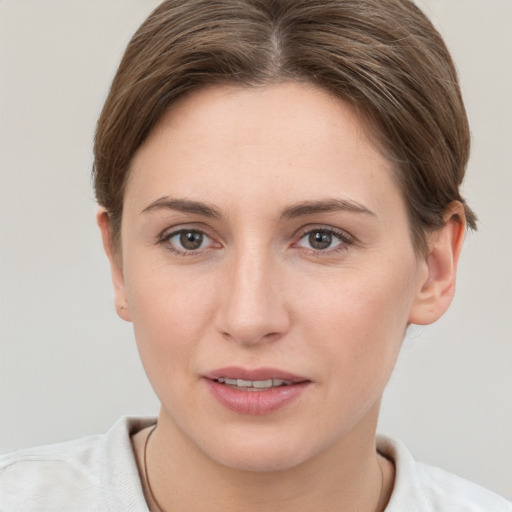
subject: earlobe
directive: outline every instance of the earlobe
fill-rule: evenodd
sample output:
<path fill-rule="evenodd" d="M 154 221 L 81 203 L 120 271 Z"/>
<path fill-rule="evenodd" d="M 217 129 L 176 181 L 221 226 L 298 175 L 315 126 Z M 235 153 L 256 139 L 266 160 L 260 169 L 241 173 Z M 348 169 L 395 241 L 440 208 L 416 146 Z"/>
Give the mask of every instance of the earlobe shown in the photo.
<path fill-rule="evenodd" d="M 114 288 L 116 310 L 119 317 L 126 321 L 131 322 L 131 317 L 126 294 L 122 265 L 113 244 L 110 225 L 110 220 L 107 212 L 104 208 L 100 208 L 97 213 L 97 222 L 102 238 L 103 246 L 110 265 L 113 286 Z"/>
<path fill-rule="evenodd" d="M 445 213 L 443 227 L 431 233 L 428 238 L 428 253 L 421 262 L 426 270 L 426 274 L 418 284 L 416 295 L 410 315 L 409 323 L 421 325 L 431 324 L 440 318 L 446 311 L 450 305 L 455 292 L 456 274 L 457 266 L 466 227 L 464 209 L 461 203 L 457 201 L 450 204 Z"/>

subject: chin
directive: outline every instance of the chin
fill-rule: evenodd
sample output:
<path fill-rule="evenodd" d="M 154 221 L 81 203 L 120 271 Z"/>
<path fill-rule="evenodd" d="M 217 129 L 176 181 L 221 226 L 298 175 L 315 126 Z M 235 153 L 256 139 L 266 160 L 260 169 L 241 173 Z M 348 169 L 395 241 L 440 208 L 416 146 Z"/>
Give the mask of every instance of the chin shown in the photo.
<path fill-rule="evenodd" d="M 202 449 L 203 453 L 209 458 L 220 465 L 239 471 L 266 473 L 289 470 L 300 465 L 313 457 L 321 451 L 323 447 L 309 446 L 305 441 L 312 436 L 302 436 L 295 438 L 287 432 L 284 437 L 282 432 L 278 435 L 263 435 L 260 431 L 259 435 L 226 435 L 223 439 L 213 443 L 211 439 Z"/>
<path fill-rule="evenodd" d="M 262 473 L 269 473 L 289 470 L 299 465 L 309 458 L 296 452 L 292 453 L 288 450 L 278 449 L 268 446 L 266 450 L 245 448 L 235 451 L 233 446 L 229 453 L 224 452 L 215 457 L 216 462 L 226 467 L 239 471 Z"/>

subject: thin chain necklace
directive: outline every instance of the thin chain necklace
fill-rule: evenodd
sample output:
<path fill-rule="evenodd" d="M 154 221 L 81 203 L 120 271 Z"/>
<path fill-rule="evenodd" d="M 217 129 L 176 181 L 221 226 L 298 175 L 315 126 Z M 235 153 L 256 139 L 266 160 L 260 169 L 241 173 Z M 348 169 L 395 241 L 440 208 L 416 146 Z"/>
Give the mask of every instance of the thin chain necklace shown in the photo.
<path fill-rule="evenodd" d="M 147 449 L 148 443 L 150 438 L 154 432 L 158 424 L 155 425 L 151 430 L 148 435 L 145 441 L 144 448 L 143 456 L 144 472 L 144 476 L 147 488 L 151 498 L 157 509 L 157 512 L 163 512 L 163 511 L 156 498 L 151 487 L 147 467 Z"/>
<path fill-rule="evenodd" d="M 158 502 L 154 494 L 150 483 L 149 476 L 147 468 L 147 448 L 149 440 L 152 435 L 156 429 L 157 425 L 155 425 L 151 430 L 146 438 L 144 446 L 143 454 L 144 476 L 147 488 L 150 496 L 153 502 L 157 509 L 157 512 L 163 512 L 162 508 Z M 381 477 L 381 484 L 377 506 L 377 511 L 381 502 L 384 485 L 384 478 L 382 466 L 378 463 L 379 468 Z"/>
<path fill-rule="evenodd" d="M 382 499 L 382 495 L 384 490 L 384 477 L 383 473 L 382 464 L 380 464 L 377 458 L 377 463 L 380 471 L 381 479 L 381 483 L 378 501 L 377 502 L 376 511 L 378 512 L 380 508 L 380 504 Z M 377 451 L 377 457 L 382 457 Z M 161 512 L 163 511 L 158 511 Z"/>

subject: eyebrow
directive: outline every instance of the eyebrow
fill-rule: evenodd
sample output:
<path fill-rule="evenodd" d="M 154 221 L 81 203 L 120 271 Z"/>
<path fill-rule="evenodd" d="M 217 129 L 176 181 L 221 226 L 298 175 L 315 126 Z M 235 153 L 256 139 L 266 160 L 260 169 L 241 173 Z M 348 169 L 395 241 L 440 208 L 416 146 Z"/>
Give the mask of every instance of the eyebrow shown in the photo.
<path fill-rule="evenodd" d="M 165 196 L 154 201 L 140 212 L 142 214 L 148 213 L 156 210 L 169 209 L 179 211 L 185 213 L 197 214 L 203 216 L 217 219 L 221 217 L 220 212 L 214 207 L 206 204 L 206 203 L 184 199 L 170 198 Z"/>
<path fill-rule="evenodd" d="M 345 211 L 375 216 L 376 214 L 361 204 L 355 201 L 346 199 L 327 199 L 329 200 L 309 201 L 303 202 L 287 207 L 281 215 L 281 219 L 289 219 L 326 212 Z M 156 200 L 141 211 L 142 215 L 156 210 L 167 209 L 175 210 L 185 213 L 190 213 L 212 218 L 218 219 L 222 217 L 220 211 L 215 207 L 202 202 L 178 198 L 170 198 L 165 196 Z"/>
<path fill-rule="evenodd" d="M 327 199 L 329 200 L 311 201 L 306 201 L 289 207 L 284 210 L 281 216 L 282 219 L 287 219 L 327 212 L 344 211 L 369 215 L 376 217 L 376 214 L 361 204 L 355 201 L 346 199 Z"/>

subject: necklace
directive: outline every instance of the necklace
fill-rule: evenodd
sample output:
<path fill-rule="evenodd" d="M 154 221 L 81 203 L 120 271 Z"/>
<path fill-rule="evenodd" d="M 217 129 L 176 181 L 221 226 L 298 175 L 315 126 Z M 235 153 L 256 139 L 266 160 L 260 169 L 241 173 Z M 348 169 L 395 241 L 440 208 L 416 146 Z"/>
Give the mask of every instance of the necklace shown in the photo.
<path fill-rule="evenodd" d="M 376 510 L 377 512 L 380 510 L 380 506 L 382 498 L 382 496 L 384 488 L 384 476 L 383 472 L 382 465 L 377 458 L 377 462 L 379 467 L 381 478 L 381 485 Z M 377 453 L 377 457 L 383 457 L 378 451 Z"/>
<path fill-rule="evenodd" d="M 163 511 L 155 497 L 150 483 L 147 467 L 147 448 L 149 440 L 152 435 L 156 429 L 157 425 L 155 425 L 149 433 L 145 441 L 143 455 L 144 477 L 149 494 L 151 498 L 157 509 L 157 512 L 163 512 Z"/>
<path fill-rule="evenodd" d="M 150 483 L 149 476 L 147 468 L 147 448 L 149 440 L 152 435 L 156 429 L 157 425 L 155 425 L 151 430 L 146 438 L 143 451 L 143 461 L 144 477 L 148 491 L 152 501 L 156 507 L 158 512 L 163 512 L 163 511 L 156 498 L 154 494 Z M 379 470 L 380 470 L 381 482 L 380 490 L 376 509 L 378 512 L 381 501 L 384 485 L 384 478 L 382 466 L 379 462 L 378 464 Z M 379 452 L 377 456 L 381 456 Z"/>

